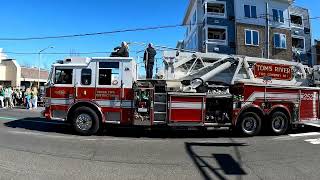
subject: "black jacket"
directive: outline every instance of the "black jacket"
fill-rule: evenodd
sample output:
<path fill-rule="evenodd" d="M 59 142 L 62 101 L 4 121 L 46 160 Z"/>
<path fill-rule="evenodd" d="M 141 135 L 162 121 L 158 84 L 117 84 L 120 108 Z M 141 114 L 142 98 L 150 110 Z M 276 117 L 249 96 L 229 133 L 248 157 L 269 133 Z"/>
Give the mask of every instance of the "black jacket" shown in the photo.
<path fill-rule="evenodd" d="M 148 47 L 145 52 L 144 55 L 144 61 L 148 62 L 149 63 L 154 63 L 154 60 L 157 53 L 156 52 L 154 48 L 150 47 Z"/>

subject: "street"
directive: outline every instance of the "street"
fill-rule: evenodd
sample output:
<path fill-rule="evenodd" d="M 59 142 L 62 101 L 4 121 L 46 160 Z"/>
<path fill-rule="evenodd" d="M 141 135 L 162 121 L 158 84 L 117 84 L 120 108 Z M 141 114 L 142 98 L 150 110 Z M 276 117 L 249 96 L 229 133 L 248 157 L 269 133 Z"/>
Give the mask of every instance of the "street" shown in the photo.
<path fill-rule="evenodd" d="M 40 110 L 29 111 L 20 109 L 7 110 L 3 108 L 0 112 L 0 179 L 115 179 L 236 179 L 270 179 L 274 180 L 295 179 L 319 179 L 320 173 L 319 169 L 320 153 L 320 129 L 304 129 L 281 137 L 267 136 L 261 136 L 250 138 L 237 137 L 228 131 L 201 132 L 197 131 L 166 131 L 162 130 L 150 131 L 143 131 L 135 129 L 112 129 L 101 136 L 82 137 L 73 134 L 67 125 L 53 122 L 46 122 L 39 117 Z"/>

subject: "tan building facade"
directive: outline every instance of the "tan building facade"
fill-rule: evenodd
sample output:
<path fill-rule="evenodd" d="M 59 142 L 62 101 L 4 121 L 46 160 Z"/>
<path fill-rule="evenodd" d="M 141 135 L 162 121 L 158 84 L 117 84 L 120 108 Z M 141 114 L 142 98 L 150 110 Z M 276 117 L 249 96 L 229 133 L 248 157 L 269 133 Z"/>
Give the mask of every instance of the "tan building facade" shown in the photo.
<path fill-rule="evenodd" d="M 0 49 L 0 86 L 22 87 L 28 87 L 32 85 L 37 84 L 39 80 L 39 69 L 35 68 L 21 67 L 15 59 L 11 59 L 6 55 L 2 52 L 2 49 Z M 41 69 L 40 78 L 40 85 L 42 85 L 47 82 L 49 72 L 46 70 Z"/>
<path fill-rule="evenodd" d="M 263 26 L 246 24 L 238 23 L 236 27 L 237 38 L 236 45 L 237 54 L 239 54 L 254 57 L 266 57 L 266 51 L 265 53 L 266 46 L 266 42 L 265 27 Z M 291 61 L 292 59 L 292 44 L 291 31 L 287 29 L 274 28 L 270 27 L 269 38 L 269 57 L 272 59 L 281 59 Z M 274 36 L 278 36 L 281 40 L 282 37 L 286 39 L 282 41 L 286 44 L 278 47 L 275 42 L 276 37 Z"/>

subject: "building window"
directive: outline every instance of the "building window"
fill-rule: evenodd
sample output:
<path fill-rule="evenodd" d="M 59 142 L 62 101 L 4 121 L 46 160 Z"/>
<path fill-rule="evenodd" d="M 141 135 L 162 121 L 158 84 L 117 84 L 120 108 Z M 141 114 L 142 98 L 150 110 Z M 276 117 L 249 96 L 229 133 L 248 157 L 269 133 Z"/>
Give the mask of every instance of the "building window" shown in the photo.
<path fill-rule="evenodd" d="M 286 49 L 286 36 L 285 34 L 281 34 L 275 33 L 274 36 L 274 47 L 280 49 Z"/>
<path fill-rule="evenodd" d="M 256 6 L 244 5 L 244 7 L 245 17 L 250 18 L 257 18 L 257 11 Z"/>
<path fill-rule="evenodd" d="M 298 51 L 296 50 L 303 51 L 305 50 L 305 39 L 302 37 L 292 37 L 292 45 L 293 51 Z"/>
<path fill-rule="evenodd" d="M 302 29 L 303 25 L 303 20 L 302 16 L 294 15 L 290 15 L 291 24 L 296 27 L 301 27 Z"/>
<path fill-rule="evenodd" d="M 112 85 L 114 81 L 118 81 L 119 77 L 119 62 L 100 62 L 99 65 L 99 82 L 98 80 L 99 85 Z"/>
<path fill-rule="evenodd" d="M 211 42 L 217 43 L 220 44 L 226 44 L 227 40 L 227 29 L 223 28 L 208 28 L 208 41 Z"/>
<path fill-rule="evenodd" d="M 81 72 L 81 84 L 84 85 L 91 85 L 92 77 L 92 70 L 90 69 L 82 69 Z"/>
<path fill-rule="evenodd" d="M 72 84 L 72 81 L 73 69 L 56 69 L 55 72 L 55 81 L 54 79 L 55 84 Z"/>
<path fill-rule="evenodd" d="M 253 30 L 245 30 L 245 45 L 258 46 L 259 46 L 259 31 Z"/>
<path fill-rule="evenodd" d="M 195 24 L 197 21 L 197 12 L 195 11 L 192 18 L 192 24 Z"/>
<path fill-rule="evenodd" d="M 273 21 L 278 22 L 284 23 L 284 14 L 282 10 L 273 9 L 272 12 L 273 10 Z"/>
<path fill-rule="evenodd" d="M 225 4 L 223 3 L 213 3 L 209 2 L 208 4 L 207 2 L 207 9 L 208 10 L 204 11 L 210 15 L 217 16 L 225 16 L 226 12 L 225 8 Z"/>

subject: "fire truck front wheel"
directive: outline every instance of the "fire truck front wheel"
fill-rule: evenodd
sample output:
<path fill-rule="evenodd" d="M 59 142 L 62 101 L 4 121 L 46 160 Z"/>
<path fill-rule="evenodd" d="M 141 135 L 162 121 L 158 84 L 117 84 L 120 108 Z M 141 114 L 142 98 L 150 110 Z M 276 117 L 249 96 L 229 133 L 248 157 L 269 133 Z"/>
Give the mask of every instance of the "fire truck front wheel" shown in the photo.
<path fill-rule="evenodd" d="M 246 112 L 241 115 L 237 124 L 237 129 L 242 135 L 247 136 L 254 136 L 259 134 L 261 130 L 261 126 L 262 122 L 261 119 L 256 113 L 252 112 Z"/>
<path fill-rule="evenodd" d="M 97 133 L 100 127 L 100 123 L 99 118 L 95 112 L 95 111 L 90 108 L 86 107 L 80 107 L 76 109 L 73 114 L 72 122 L 74 130 L 81 135 L 88 136 L 93 135 Z"/>

